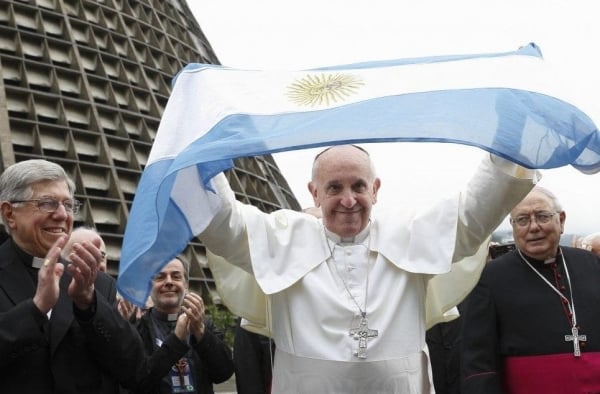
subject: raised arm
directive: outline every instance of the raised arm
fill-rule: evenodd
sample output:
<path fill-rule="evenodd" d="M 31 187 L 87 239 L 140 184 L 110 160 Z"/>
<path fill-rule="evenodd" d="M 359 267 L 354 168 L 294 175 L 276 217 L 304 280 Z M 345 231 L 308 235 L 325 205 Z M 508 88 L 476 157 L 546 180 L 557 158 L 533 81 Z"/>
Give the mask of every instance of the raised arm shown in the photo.
<path fill-rule="evenodd" d="M 502 222 L 517 203 L 521 201 L 542 176 L 538 171 L 525 168 L 494 155 L 486 155 L 473 176 L 460 196 L 459 213 L 455 251 L 453 257 L 453 262 L 473 254 L 486 239 Z"/>

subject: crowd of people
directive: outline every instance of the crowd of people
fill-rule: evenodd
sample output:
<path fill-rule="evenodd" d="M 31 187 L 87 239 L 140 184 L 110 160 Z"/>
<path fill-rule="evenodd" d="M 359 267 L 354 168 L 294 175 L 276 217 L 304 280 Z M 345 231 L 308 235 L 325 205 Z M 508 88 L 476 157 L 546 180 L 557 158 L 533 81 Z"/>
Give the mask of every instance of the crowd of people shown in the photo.
<path fill-rule="evenodd" d="M 233 288 L 217 281 L 221 292 L 238 292 L 240 288 L 260 289 L 269 306 L 265 336 L 237 326 L 233 350 L 228 346 L 206 310 L 203 298 L 189 289 L 189 262 L 182 254 L 171 260 L 153 277 L 148 308 L 138 308 L 118 298 L 114 278 L 107 274 L 107 250 L 100 234 L 92 227 L 73 228 L 80 204 L 75 198 L 75 185 L 61 166 L 46 160 L 28 160 L 8 166 L 0 176 L 0 207 L 5 233 L 0 252 L 0 393 L 214 393 L 214 385 L 228 380 L 235 373 L 239 394 L 282 393 L 600 393 L 600 315 L 596 307 L 600 302 L 600 232 L 581 238 L 574 248 L 559 244 L 567 216 L 556 195 L 536 184 L 541 174 L 487 153 L 465 189 L 422 212 L 402 211 L 376 215 L 372 212 L 381 184 L 368 152 L 355 145 L 342 145 L 325 149 L 315 157 L 309 187 L 317 213 L 283 210 L 268 214 L 237 201 L 223 175 L 216 176 L 215 189 L 222 201 L 221 208 L 199 238 L 225 269 L 240 269 L 259 286 Z M 492 259 L 487 258 L 489 236 L 508 214 L 516 247 Z M 238 294 L 239 309 L 255 296 Z"/>
<path fill-rule="evenodd" d="M 0 392 L 5 393 L 179 393 L 214 393 L 213 384 L 227 380 L 233 373 L 231 350 L 223 342 L 205 315 L 202 299 L 188 290 L 188 268 L 182 260 L 176 260 L 156 275 L 153 281 L 153 299 L 156 305 L 134 325 L 118 311 L 115 279 L 105 273 L 106 253 L 104 242 L 96 232 L 86 228 L 73 231 L 74 216 L 78 213 L 81 204 L 74 198 L 75 188 L 73 182 L 61 166 L 46 160 L 35 159 L 20 162 L 7 167 L 0 177 L 0 208 L 7 237 L 0 247 Z M 176 325 L 170 324 L 173 315 Z"/>

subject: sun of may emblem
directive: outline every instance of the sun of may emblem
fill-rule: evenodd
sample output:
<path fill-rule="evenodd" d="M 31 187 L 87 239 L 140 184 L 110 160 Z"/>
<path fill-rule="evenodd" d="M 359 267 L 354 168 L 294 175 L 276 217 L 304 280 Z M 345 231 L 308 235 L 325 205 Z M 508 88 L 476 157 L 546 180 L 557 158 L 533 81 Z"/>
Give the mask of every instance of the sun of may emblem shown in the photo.
<path fill-rule="evenodd" d="M 346 100 L 346 98 L 356 93 L 359 88 L 365 84 L 360 79 L 354 76 L 346 74 L 322 74 L 320 75 L 309 75 L 292 83 L 287 89 L 288 91 L 287 95 L 294 103 L 305 106 L 330 105 L 334 103 L 338 103 Z"/>

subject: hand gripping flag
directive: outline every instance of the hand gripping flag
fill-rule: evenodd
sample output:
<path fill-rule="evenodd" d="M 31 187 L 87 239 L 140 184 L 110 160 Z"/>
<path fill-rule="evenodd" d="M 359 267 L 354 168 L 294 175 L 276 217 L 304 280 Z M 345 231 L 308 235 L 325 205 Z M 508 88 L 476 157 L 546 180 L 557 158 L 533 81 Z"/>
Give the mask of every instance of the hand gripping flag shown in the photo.
<path fill-rule="evenodd" d="M 242 70 L 207 64 L 190 64 L 177 75 L 146 167 L 137 190 L 125 232 L 118 282 L 118 291 L 130 301 L 143 306 L 149 293 L 152 277 L 209 223 L 220 203 L 210 188 L 210 179 L 215 175 L 233 167 L 233 159 L 293 150 L 350 143 L 391 142 L 395 141 L 459 143 L 478 147 L 529 168 L 552 168 L 570 165 L 585 173 L 594 173 L 600 170 L 600 134 L 592 120 L 574 105 L 560 98 L 556 74 L 547 67 L 538 48 L 531 44 L 512 52 L 471 55 L 461 55 L 373 62 L 300 71 L 276 71 Z"/>

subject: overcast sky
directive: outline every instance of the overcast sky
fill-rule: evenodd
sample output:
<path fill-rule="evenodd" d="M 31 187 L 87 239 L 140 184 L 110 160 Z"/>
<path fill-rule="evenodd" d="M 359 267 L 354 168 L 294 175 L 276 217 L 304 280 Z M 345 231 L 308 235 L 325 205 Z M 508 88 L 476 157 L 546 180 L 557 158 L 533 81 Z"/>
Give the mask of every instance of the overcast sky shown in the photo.
<path fill-rule="evenodd" d="M 561 83 L 575 88 L 575 95 L 570 100 L 600 125 L 600 57 L 598 53 L 600 34 L 595 0 L 497 0 L 408 1 L 322 0 L 187 0 L 221 64 L 231 67 L 250 69 L 287 69 L 294 70 L 374 60 L 453 54 L 511 51 L 532 41 L 539 45 L 546 60 L 560 70 Z M 425 205 L 443 195 L 455 192 L 466 182 L 485 152 L 474 148 L 451 144 L 419 143 L 381 143 L 366 146 L 374 159 L 382 184 L 377 209 L 390 205 Z M 557 193 L 567 213 L 566 232 L 585 233 L 600 231 L 600 174 L 585 175 L 570 167 L 543 171 L 542 184 Z M 311 206 L 312 202 L 306 187 L 309 178 L 312 159 L 318 150 L 305 150 L 276 154 L 275 159 L 303 207 Z"/>

